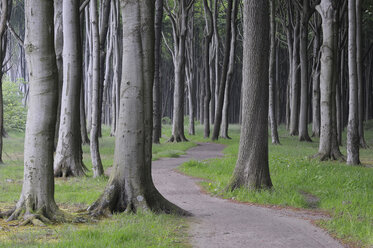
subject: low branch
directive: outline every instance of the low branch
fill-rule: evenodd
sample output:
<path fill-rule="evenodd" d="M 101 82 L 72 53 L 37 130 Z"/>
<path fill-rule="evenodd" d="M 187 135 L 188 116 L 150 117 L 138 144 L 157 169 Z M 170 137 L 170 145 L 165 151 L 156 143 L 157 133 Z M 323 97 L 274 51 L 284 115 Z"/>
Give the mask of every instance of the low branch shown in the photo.
<path fill-rule="evenodd" d="M 9 22 L 7 22 L 7 26 L 10 32 L 20 46 L 24 47 L 24 42 L 21 37 L 17 34 Z"/>

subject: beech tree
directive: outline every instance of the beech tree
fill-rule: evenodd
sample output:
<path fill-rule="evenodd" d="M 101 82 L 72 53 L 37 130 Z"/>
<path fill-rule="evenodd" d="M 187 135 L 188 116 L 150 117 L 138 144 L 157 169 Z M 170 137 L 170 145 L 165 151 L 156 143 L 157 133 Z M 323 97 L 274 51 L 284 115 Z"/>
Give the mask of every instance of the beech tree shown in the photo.
<path fill-rule="evenodd" d="M 63 10 L 62 14 L 63 24 L 63 85 L 61 104 L 61 111 L 59 135 L 54 163 L 54 172 L 55 176 L 60 176 L 64 177 L 71 176 L 83 176 L 86 168 L 82 160 L 82 154 L 80 126 L 80 97 L 82 74 L 82 61 L 80 32 L 79 2 L 74 0 L 65 0 L 63 3 Z"/>
<path fill-rule="evenodd" d="M 267 129 L 268 125 L 268 101 L 269 89 L 268 80 L 269 52 L 270 48 L 269 39 L 269 1 L 264 1 L 248 0 L 244 2 L 243 19 L 244 19 L 243 72 L 243 99 L 241 135 L 238 158 L 232 179 L 229 185 L 229 189 L 233 190 L 240 187 L 246 187 L 252 189 L 272 188 L 272 183 L 270 178 L 268 160 L 268 133 Z"/>
<path fill-rule="evenodd" d="M 154 75 L 154 0 L 139 1 L 121 0 L 121 5 L 123 29 L 123 60 L 122 67 L 123 71 L 121 89 L 120 110 L 115 144 L 114 169 L 102 196 L 88 208 L 94 214 L 99 215 L 107 213 L 127 211 L 135 212 L 139 209 L 147 209 L 156 212 L 187 214 L 186 212 L 165 199 L 154 186 L 151 175 L 152 117 L 152 95 Z"/>
<path fill-rule="evenodd" d="M 357 61 L 356 30 L 356 0 L 348 0 L 348 60 L 349 82 L 349 113 L 348 118 L 347 141 L 347 164 L 355 165 L 360 164 L 359 155 L 359 138 L 358 123 L 359 119 L 358 106 L 358 94 Z"/>
<path fill-rule="evenodd" d="M 92 108 L 90 140 L 91 141 L 90 145 L 92 164 L 94 177 L 102 176 L 104 172 L 99 151 L 99 140 L 100 120 L 100 69 L 100 41 L 99 37 L 97 5 L 97 1 L 90 1 L 90 15 L 91 21 L 92 43 L 92 82 Z"/>
<path fill-rule="evenodd" d="M 22 191 L 20 198 L 7 221 L 15 220 L 20 217 L 24 218 L 23 224 L 30 222 L 37 223 L 37 220 L 46 221 L 50 220 L 53 221 L 59 220 L 62 216 L 55 202 L 54 197 L 53 154 L 53 147 L 56 118 L 58 86 L 56 60 L 54 46 L 53 23 L 53 1 L 45 0 L 25 0 L 25 25 L 26 29 L 25 42 L 26 57 L 29 70 L 29 77 L 30 91 L 29 106 L 27 118 L 24 154 L 24 175 Z"/>

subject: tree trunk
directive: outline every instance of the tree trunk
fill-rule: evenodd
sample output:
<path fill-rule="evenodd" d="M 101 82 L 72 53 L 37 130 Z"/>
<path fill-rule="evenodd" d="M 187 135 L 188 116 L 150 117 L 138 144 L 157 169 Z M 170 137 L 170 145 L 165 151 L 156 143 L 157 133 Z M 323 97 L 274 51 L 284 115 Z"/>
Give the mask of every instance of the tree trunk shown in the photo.
<path fill-rule="evenodd" d="M 309 20 L 313 12 L 310 6 L 309 0 L 303 0 L 303 5 L 301 14 L 300 31 L 301 36 L 300 39 L 300 54 L 301 76 L 301 95 L 300 106 L 299 129 L 299 141 L 305 141 L 310 142 L 312 141 L 308 133 L 308 90 L 309 86 L 308 77 L 309 77 L 308 72 L 308 48 L 307 50 L 309 32 L 308 31 Z"/>
<path fill-rule="evenodd" d="M 85 92 L 84 82 L 82 81 L 81 85 L 80 98 L 80 127 L 82 144 L 85 145 L 89 144 L 90 142 L 90 141 L 88 137 L 88 133 L 87 129 L 86 118 L 85 105 L 86 105 L 84 96 Z"/>
<path fill-rule="evenodd" d="M 268 78 L 268 62 L 270 45 L 269 42 L 269 5 L 268 1 L 248 0 L 244 2 L 244 19 L 243 70 L 243 99 L 241 135 L 238 158 L 232 179 L 228 189 L 233 190 L 242 187 L 253 189 L 260 189 L 272 187 L 272 183 L 270 178 L 268 160 L 268 141 L 267 137 L 268 117 L 268 97 L 269 93 Z"/>
<path fill-rule="evenodd" d="M 94 177 L 102 176 L 104 172 L 99 151 L 99 138 L 98 140 L 99 133 L 100 119 L 99 115 L 100 110 L 99 106 L 100 78 L 100 58 L 99 35 L 98 28 L 97 5 L 97 1 L 90 1 L 90 14 L 91 22 L 92 42 L 93 43 L 92 50 L 92 107 L 92 116 L 90 138 L 90 145 L 92 165 Z"/>
<path fill-rule="evenodd" d="M 58 74 L 54 47 L 53 42 L 53 8 L 53 1 L 45 0 L 25 0 L 25 21 L 26 33 L 25 37 L 26 57 L 29 70 L 30 97 L 26 128 L 24 159 L 24 178 L 22 190 L 20 198 L 13 212 L 8 221 L 14 220 L 22 216 L 25 220 L 23 224 L 34 222 L 36 218 L 45 221 L 50 220 L 55 221 L 60 220 L 60 213 L 54 199 L 53 153 L 53 148 L 56 117 L 58 90 Z"/>
<path fill-rule="evenodd" d="M 313 113 L 312 120 L 312 136 L 315 137 L 320 137 L 320 42 L 321 22 L 320 22 L 318 17 L 314 17 L 318 19 L 315 21 L 316 25 L 315 24 L 316 28 L 314 35 L 313 48 L 313 60 L 312 85 L 313 89 L 312 104 L 312 115 Z"/>
<path fill-rule="evenodd" d="M 296 16 L 296 21 L 293 33 L 293 46 L 292 53 L 293 51 L 292 57 L 291 90 L 291 102 L 290 123 L 290 135 L 294 136 L 298 134 L 299 116 L 299 66 L 299 45 L 300 39 L 299 35 L 300 31 L 300 24 L 299 15 L 300 14 L 296 13 L 297 17 Z"/>
<path fill-rule="evenodd" d="M 82 62 L 80 30 L 80 15 L 79 11 L 80 3 L 74 0 L 65 0 L 63 3 L 63 37 L 64 41 L 63 50 L 63 86 L 61 104 L 61 118 L 58 141 L 54 163 L 54 175 L 59 177 L 78 176 L 83 176 L 86 169 L 82 160 L 82 153 L 80 129 L 80 106 L 80 97 L 82 74 Z"/>
<path fill-rule="evenodd" d="M 225 139 L 231 139 L 228 134 L 229 122 L 229 116 L 228 109 L 229 111 L 230 98 L 229 96 L 234 74 L 235 59 L 236 53 L 236 37 L 237 25 L 236 25 L 238 10 L 238 4 L 237 0 L 234 0 L 233 7 L 232 17 L 231 22 L 231 42 L 230 49 L 229 62 L 224 95 L 224 100 L 222 113 L 221 134 L 220 136 Z"/>
<path fill-rule="evenodd" d="M 348 117 L 347 138 L 347 164 L 354 165 L 360 164 L 359 155 L 359 136 L 358 123 L 359 119 L 358 106 L 358 87 L 357 68 L 356 29 L 356 0 L 348 0 L 348 57 L 349 79 L 349 113 Z"/>
<path fill-rule="evenodd" d="M 89 209 L 93 214 L 100 215 L 109 212 L 121 212 L 126 211 L 135 212 L 139 209 L 147 209 L 156 212 L 187 214 L 186 212 L 166 200 L 155 188 L 151 176 L 151 156 L 152 130 L 151 126 L 152 118 L 152 85 L 154 78 L 154 16 L 154 0 L 143 1 L 121 1 L 123 27 L 123 68 L 121 92 L 121 105 L 115 145 L 114 169 L 104 193 Z"/>
<path fill-rule="evenodd" d="M 63 50 L 63 22 L 62 18 L 63 6 L 63 0 L 55 0 L 54 3 L 54 41 L 56 56 L 56 60 L 58 72 L 58 99 L 57 116 L 55 132 L 54 147 L 57 148 L 58 139 L 59 135 L 60 120 L 61 110 L 62 90 L 63 86 L 63 60 L 62 56 Z"/>
<path fill-rule="evenodd" d="M 275 81 L 276 75 L 276 60 L 275 62 L 276 54 L 276 25 L 275 18 L 276 8 L 276 4 L 275 0 L 270 0 L 270 46 L 269 69 L 269 117 L 271 128 L 271 132 L 272 144 L 280 144 L 277 127 L 277 120 L 275 111 L 276 109 L 276 98 L 275 100 L 276 92 L 276 84 L 279 83 Z"/>
<path fill-rule="evenodd" d="M 4 122 L 4 117 L 3 100 L 2 81 L 4 72 L 3 71 L 3 64 L 6 52 L 6 37 L 5 32 L 7 28 L 6 27 L 8 19 L 8 0 L 2 0 L 1 3 L 1 8 L 0 29 L 0 82 L 0 164 L 4 163 L 3 162 L 2 158 L 3 150 L 3 144 Z"/>
<path fill-rule="evenodd" d="M 364 101 L 363 72 L 362 49 L 362 19 L 361 0 L 356 0 L 356 37 L 357 69 L 358 91 L 358 110 L 359 124 L 358 128 L 359 130 L 359 134 L 360 146 L 365 149 L 369 147 L 367 144 L 364 137 Z M 368 109 L 365 110 L 368 111 Z"/>
<path fill-rule="evenodd" d="M 162 26 L 163 14 L 163 0 L 156 0 L 156 5 L 155 28 L 155 62 L 154 85 L 154 89 L 153 93 L 154 103 L 154 107 L 153 114 L 154 112 L 153 127 L 153 142 L 159 145 L 160 141 L 162 128 L 161 122 L 162 118 L 161 113 L 162 112 L 161 107 L 161 81 L 160 74 L 161 52 Z"/>
<path fill-rule="evenodd" d="M 221 74 L 219 86 L 219 91 L 217 104 L 215 114 L 215 119 L 213 132 L 212 136 L 212 140 L 217 140 L 219 136 L 221 126 L 222 118 L 222 112 L 223 108 L 225 91 L 227 75 L 229 63 L 230 52 L 231 36 L 232 38 L 231 27 L 232 12 L 233 4 L 233 0 L 228 0 L 228 6 L 226 10 L 227 14 L 226 21 L 226 28 L 225 47 L 224 56 L 223 67 L 221 71 Z"/>
<path fill-rule="evenodd" d="M 320 135 L 319 152 L 316 156 L 320 157 L 321 161 L 332 159 L 344 159 L 339 150 L 337 139 L 336 121 L 334 119 L 336 118 L 335 109 L 335 82 L 336 84 L 335 75 L 335 64 L 337 63 L 336 44 L 335 40 L 336 38 L 336 10 L 331 0 L 322 0 L 319 6 L 317 6 L 317 10 L 320 14 L 322 18 L 323 43 L 321 47 L 321 54 L 320 91 L 321 95 L 320 100 L 321 102 L 320 107 L 321 111 L 320 122 Z"/>
<path fill-rule="evenodd" d="M 210 134 L 210 104 L 211 98 L 210 75 L 210 44 L 212 39 L 213 31 L 213 25 L 212 21 L 213 17 L 209 6 L 207 0 L 203 0 L 204 5 L 205 19 L 206 26 L 205 28 L 204 45 L 204 57 L 203 61 L 204 65 L 204 71 L 205 75 L 204 80 L 205 93 L 204 102 L 204 138 L 209 138 Z"/>

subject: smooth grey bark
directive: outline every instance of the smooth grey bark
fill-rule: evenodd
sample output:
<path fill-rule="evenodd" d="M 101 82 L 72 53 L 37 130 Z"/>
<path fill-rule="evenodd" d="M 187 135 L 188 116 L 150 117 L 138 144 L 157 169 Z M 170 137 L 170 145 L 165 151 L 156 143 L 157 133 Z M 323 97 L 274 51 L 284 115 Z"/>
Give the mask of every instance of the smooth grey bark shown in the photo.
<path fill-rule="evenodd" d="M 320 137 L 320 57 L 321 29 L 321 22 L 318 16 L 315 19 L 315 27 L 313 45 L 313 55 L 312 78 L 312 93 L 313 91 L 312 100 L 312 137 Z"/>
<path fill-rule="evenodd" d="M 244 26 L 243 63 L 243 99 L 241 135 L 238 158 L 234 172 L 230 183 L 228 189 L 233 190 L 241 187 L 245 187 L 251 189 L 263 189 L 272 187 L 272 183 L 270 178 L 268 160 L 268 133 L 267 129 L 268 125 L 268 100 L 269 90 L 268 81 L 269 51 L 270 47 L 269 40 L 269 1 L 264 1 L 249 0 L 244 1 L 243 22 Z"/>
<path fill-rule="evenodd" d="M 82 81 L 81 85 L 80 98 L 80 125 L 81 139 L 81 143 L 84 145 L 86 145 L 90 143 L 90 141 L 88 137 L 88 133 L 87 128 L 86 118 L 85 105 L 86 105 L 84 96 L 85 92 L 84 82 Z"/>
<path fill-rule="evenodd" d="M 26 128 L 24 151 L 24 177 L 21 195 L 12 214 L 8 219 L 8 221 L 14 220 L 20 217 L 24 218 L 23 225 L 31 222 L 35 223 L 36 219 L 43 221 L 55 221 L 60 220 L 61 215 L 55 202 L 54 197 L 53 154 L 58 91 L 58 74 L 54 47 L 53 16 L 53 1 L 45 0 L 25 0 L 25 46 L 26 56 L 29 73 L 30 94 Z"/>
<path fill-rule="evenodd" d="M 191 12 L 191 18 L 189 18 L 188 26 L 188 30 L 186 42 L 186 80 L 188 96 L 188 101 L 189 123 L 189 135 L 195 135 L 195 102 L 194 91 L 195 85 L 194 87 L 195 71 L 195 53 L 194 48 L 195 50 L 194 42 L 195 44 L 194 37 L 195 33 L 194 32 L 194 7 Z"/>
<path fill-rule="evenodd" d="M 220 136 L 225 139 L 231 139 L 228 134 L 229 122 L 229 113 L 228 113 L 230 101 L 229 97 L 232 83 L 234 74 L 234 70 L 236 53 L 236 43 L 237 37 L 236 39 L 237 27 L 237 19 L 239 4 L 238 0 L 233 0 L 232 14 L 231 25 L 231 40 L 230 49 L 229 62 L 226 81 L 226 85 L 224 91 L 224 100 L 222 112 L 222 118 Z"/>
<path fill-rule="evenodd" d="M 99 101 L 100 89 L 100 56 L 99 39 L 98 24 L 97 1 L 90 1 L 90 17 L 92 37 L 92 82 L 92 102 L 91 109 L 92 115 L 90 137 L 90 148 L 92 164 L 93 173 L 94 177 L 102 176 L 104 171 L 102 164 L 99 149 L 99 142 L 98 135 L 99 137 L 100 115 Z"/>
<path fill-rule="evenodd" d="M 162 107 L 161 98 L 161 83 L 160 72 L 161 54 L 162 56 L 161 49 L 162 30 L 163 12 L 163 0 L 156 0 L 155 5 L 156 12 L 155 19 L 155 70 L 154 74 L 153 105 L 153 142 L 159 145 L 162 132 L 162 124 L 161 122 L 162 118 L 161 114 L 162 112 L 161 105 Z"/>
<path fill-rule="evenodd" d="M 357 66 L 356 25 L 356 0 L 348 0 L 348 60 L 349 82 L 349 113 L 348 117 L 347 138 L 347 164 L 354 165 L 360 164 L 359 153 L 359 136 L 358 123 L 359 119 L 358 106 L 358 89 Z"/>
<path fill-rule="evenodd" d="M 204 138 L 209 138 L 210 134 L 210 104 L 211 98 L 210 75 L 210 46 L 213 34 L 213 18 L 211 10 L 208 4 L 207 0 L 202 1 L 204 5 L 205 21 L 204 46 L 204 56 L 203 60 L 204 66 L 204 79 L 205 95 L 203 100 L 204 102 Z"/>
<path fill-rule="evenodd" d="M 308 98 L 309 79 L 308 70 L 308 48 L 307 50 L 308 42 L 308 37 L 309 33 L 308 31 L 309 21 L 314 11 L 315 4 L 320 1 L 303 0 L 301 12 L 300 31 L 300 54 L 301 76 L 301 92 L 300 105 L 299 128 L 299 140 L 304 141 L 311 142 L 308 131 L 308 105 L 309 107 Z"/>
<path fill-rule="evenodd" d="M 228 5 L 226 11 L 226 28 L 225 47 L 223 65 L 221 72 L 220 80 L 219 85 L 219 91 L 215 114 L 214 126 L 212 136 L 212 140 L 217 140 L 219 136 L 220 132 L 221 125 L 222 119 L 222 112 L 223 108 L 225 91 L 227 75 L 229 62 L 230 53 L 231 37 L 231 22 L 232 16 L 233 0 L 228 0 Z"/>
<path fill-rule="evenodd" d="M 54 147 L 57 147 L 59 132 L 60 123 L 61 107 L 62 94 L 63 82 L 63 60 L 62 56 L 63 50 L 63 22 L 62 18 L 63 2 L 62 0 L 55 0 L 54 3 L 54 42 L 56 55 L 56 59 L 58 72 L 58 99 L 57 116 L 55 134 L 55 143 Z"/>
<path fill-rule="evenodd" d="M 292 64 L 291 69 L 292 67 L 291 80 L 291 100 L 290 123 L 290 135 L 294 136 L 298 134 L 299 120 L 299 71 L 300 73 L 299 67 L 300 59 L 299 55 L 300 33 L 300 17 L 298 12 L 296 12 L 296 16 L 294 25 L 293 29 L 293 33 L 292 60 Z"/>
<path fill-rule="evenodd" d="M 364 91 L 363 72 L 362 49 L 362 13 L 361 0 L 356 0 L 356 49 L 357 69 L 358 91 L 358 114 L 359 124 L 358 126 L 360 147 L 365 148 L 363 149 L 369 148 L 367 144 L 364 137 Z M 365 110 L 368 111 L 368 109 Z"/>
<path fill-rule="evenodd" d="M 276 83 L 277 85 L 276 78 L 276 24 L 275 20 L 276 6 L 276 0 L 270 0 L 270 46 L 269 69 L 269 118 L 271 129 L 271 134 L 272 144 L 280 144 L 277 127 L 277 120 L 275 111 L 276 109 Z"/>
<path fill-rule="evenodd" d="M 6 46 L 6 35 L 5 33 L 7 28 L 8 12 L 8 0 L 2 0 L 1 3 L 1 7 L 0 28 L 0 80 L 0 164 L 4 163 L 3 162 L 2 158 L 3 150 L 3 143 L 4 123 L 3 96 L 2 85 L 3 73 L 4 75 L 3 68 L 3 64 L 5 56 L 6 50 L 5 52 Z"/>
<path fill-rule="evenodd" d="M 219 1 L 215 0 L 214 6 L 213 25 L 214 30 L 213 34 L 215 58 L 215 66 L 214 64 L 215 72 L 215 82 L 214 101 L 215 99 L 214 106 L 214 112 L 213 123 L 215 123 L 215 119 L 216 109 L 218 105 L 219 86 L 220 80 L 220 68 L 219 64 L 220 54 L 220 40 L 218 24 L 219 12 Z"/>
<path fill-rule="evenodd" d="M 172 12 L 167 6 L 166 9 L 171 21 L 173 30 L 174 50 L 172 53 L 174 66 L 174 75 L 175 79 L 173 109 L 172 131 L 172 135 L 169 140 L 169 142 L 183 142 L 188 141 L 185 136 L 184 131 L 184 105 L 185 77 L 185 67 L 186 39 L 188 28 L 188 24 L 189 12 L 194 3 L 194 0 L 180 0 L 173 2 L 176 6 L 176 12 Z"/>
<path fill-rule="evenodd" d="M 80 98 L 82 75 L 82 51 L 81 47 L 79 2 L 74 0 L 65 0 L 63 3 L 62 20 L 63 18 L 63 38 L 64 42 L 63 47 L 63 85 L 61 102 L 59 135 L 54 163 L 54 175 L 58 177 L 81 176 L 85 175 L 86 166 L 83 164 L 82 149 L 82 143 L 80 131 Z"/>
<path fill-rule="evenodd" d="M 166 200 L 154 186 L 151 176 L 152 119 L 152 86 L 154 78 L 154 0 L 134 1 L 122 0 L 121 4 L 123 28 L 123 69 L 121 89 L 121 104 L 115 144 L 114 169 L 112 174 L 103 194 L 94 204 L 90 206 L 89 211 L 96 215 L 123 211 L 134 212 L 140 209 L 166 213 L 188 214 L 186 212 Z"/>
<path fill-rule="evenodd" d="M 323 42 L 321 48 L 321 57 L 320 61 L 321 65 L 320 78 L 320 107 L 321 111 L 320 122 L 320 134 L 319 153 L 314 157 L 319 157 L 321 161 L 332 159 L 337 160 L 335 159 L 345 160 L 339 149 L 337 139 L 336 120 L 336 103 L 335 99 L 336 89 L 336 75 L 335 70 L 337 61 L 336 34 L 336 16 L 337 12 L 336 7 L 332 0 L 322 0 L 320 4 L 316 8 L 320 14 L 322 19 L 322 24 Z"/>

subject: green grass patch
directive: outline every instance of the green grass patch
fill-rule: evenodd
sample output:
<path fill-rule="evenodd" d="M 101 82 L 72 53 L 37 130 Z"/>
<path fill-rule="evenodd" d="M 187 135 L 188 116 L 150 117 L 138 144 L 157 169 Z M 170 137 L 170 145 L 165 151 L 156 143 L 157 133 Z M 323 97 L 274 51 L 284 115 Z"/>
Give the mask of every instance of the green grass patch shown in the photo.
<path fill-rule="evenodd" d="M 148 212 L 141 212 L 135 215 L 127 214 L 114 215 L 110 218 L 94 223 L 83 225 L 63 224 L 44 228 L 36 227 L 11 227 L 4 220 L 0 220 L 0 247 L 187 247 L 186 232 L 187 225 L 184 219 L 167 215 L 158 215 Z M 89 145 L 84 145 L 83 150 L 83 159 L 88 170 L 87 177 L 62 179 L 55 178 L 55 200 L 62 210 L 73 213 L 80 209 L 86 208 L 99 197 L 107 183 L 108 177 L 92 178 L 92 165 L 89 150 Z M 4 139 L 4 165 L 0 165 L 0 210 L 7 210 L 14 206 L 18 200 L 22 189 L 23 171 L 23 155 L 24 133 L 15 131 L 11 131 L 8 138 Z M 175 157 L 185 154 L 186 150 L 196 145 L 194 141 L 185 143 L 168 143 L 166 138 L 171 132 L 170 126 L 166 126 L 163 131 L 165 135 L 161 144 L 153 146 L 153 160 L 165 157 Z M 103 134 L 99 141 L 102 162 L 105 169 L 112 167 L 114 154 L 115 138 L 110 136 L 110 127 L 103 127 Z"/>
<path fill-rule="evenodd" d="M 373 159 L 372 148 L 361 150 L 361 160 L 365 166 L 351 166 L 338 162 L 320 162 L 315 159 L 309 159 L 310 156 L 316 154 L 318 150 L 318 138 L 311 143 L 298 142 L 297 137 L 290 137 L 282 126 L 280 130 L 280 139 L 282 146 L 269 145 L 269 160 L 271 177 L 274 186 L 272 190 L 254 191 L 249 191 L 245 189 L 238 189 L 231 192 L 224 191 L 232 175 L 236 162 L 238 150 L 239 136 L 238 128 L 234 128 L 231 132 L 232 140 L 225 140 L 221 141 L 228 146 L 224 151 L 225 156 L 221 159 L 214 159 L 202 162 L 192 161 L 185 163 L 179 168 L 182 172 L 192 176 L 207 179 L 201 183 L 204 188 L 213 195 L 218 195 L 225 198 L 232 198 L 239 201 L 302 208 L 314 208 L 315 206 L 305 199 L 304 192 L 313 196 L 317 199 L 317 208 L 329 211 L 333 217 L 329 220 L 321 221 L 320 224 L 334 234 L 348 241 L 357 242 L 368 247 L 373 245 L 373 170 L 371 166 Z M 366 139 L 369 145 L 373 148 L 373 128 L 366 128 Z M 341 151 L 346 154 L 345 147 L 341 147 Z M 373 126 L 368 122 L 369 127 Z"/>

